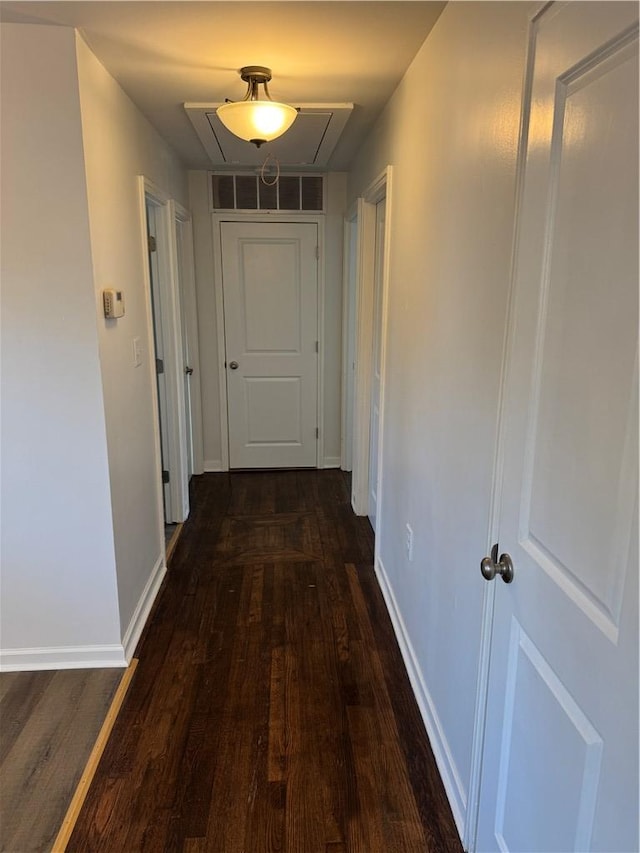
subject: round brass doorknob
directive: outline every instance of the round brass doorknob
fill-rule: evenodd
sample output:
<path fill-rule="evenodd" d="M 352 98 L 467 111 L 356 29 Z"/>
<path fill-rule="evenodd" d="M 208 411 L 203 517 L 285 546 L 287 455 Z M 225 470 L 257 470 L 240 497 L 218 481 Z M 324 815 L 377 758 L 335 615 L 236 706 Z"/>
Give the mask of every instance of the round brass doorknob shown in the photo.
<path fill-rule="evenodd" d="M 500 575 L 505 583 L 512 583 L 514 576 L 514 569 L 512 559 L 508 553 L 503 553 L 496 564 L 492 556 L 484 557 L 481 562 L 481 572 L 484 578 L 489 581 L 493 580 L 496 575 Z"/>
<path fill-rule="evenodd" d="M 234 370 L 238 369 L 239 365 L 237 361 L 231 361 L 229 364 L 230 369 Z"/>

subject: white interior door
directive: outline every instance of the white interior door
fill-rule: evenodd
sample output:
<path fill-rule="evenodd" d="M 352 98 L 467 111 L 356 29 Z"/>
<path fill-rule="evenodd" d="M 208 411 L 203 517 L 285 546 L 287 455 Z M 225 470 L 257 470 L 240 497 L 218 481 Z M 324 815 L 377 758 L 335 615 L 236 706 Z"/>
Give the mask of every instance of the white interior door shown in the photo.
<path fill-rule="evenodd" d="M 369 490 L 368 505 L 368 516 L 374 530 L 376 529 L 377 507 L 379 432 L 381 380 L 382 330 L 382 306 L 384 267 L 384 251 L 386 208 L 386 199 L 382 198 L 376 205 L 375 230 L 374 300 L 373 305 L 373 330 L 371 376 L 371 399 L 368 486 Z"/>
<path fill-rule="evenodd" d="M 317 463 L 318 277 L 318 225 L 311 223 L 222 222 L 221 229 L 229 434 L 230 468 L 314 467 Z"/>
<path fill-rule="evenodd" d="M 191 351 L 187 323 L 187 315 L 184 309 L 186 301 L 185 296 L 185 283 L 184 232 L 184 223 L 176 218 L 175 222 L 176 234 L 176 266 L 178 277 L 180 300 L 180 314 L 182 337 L 182 362 L 181 367 L 183 372 L 184 382 L 185 421 L 186 433 L 186 455 L 187 477 L 189 481 L 194 472 L 193 433 L 193 424 L 192 411 L 193 407 L 191 383 L 194 369 L 191 363 L 195 363 Z"/>
<path fill-rule="evenodd" d="M 596 2 L 551 5 L 536 22 L 531 92 L 525 104 L 530 119 L 519 220 L 514 303 L 503 415 L 503 469 L 499 534 L 500 550 L 511 554 L 516 573 L 511 585 L 495 579 L 495 602 L 478 831 L 478 850 L 541 851 L 638 851 L 638 452 L 637 343 L 638 319 L 638 117 L 637 4 Z"/>
<path fill-rule="evenodd" d="M 157 240 L 156 208 L 150 204 L 146 204 L 147 231 L 149 243 L 149 262 L 154 339 L 154 345 L 156 364 L 156 376 L 158 400 L 158 412 L 163 479 L 163 506 L 165 523 L 173 522 L 173 509 L 170 483 L 164 472 L 170 472 L 170 448 L 168 430 L 169 415 L 168 410 L 166 377 L 165 370 L 165 353 L 162 314 L 163 306 L 158 263 Z"/>

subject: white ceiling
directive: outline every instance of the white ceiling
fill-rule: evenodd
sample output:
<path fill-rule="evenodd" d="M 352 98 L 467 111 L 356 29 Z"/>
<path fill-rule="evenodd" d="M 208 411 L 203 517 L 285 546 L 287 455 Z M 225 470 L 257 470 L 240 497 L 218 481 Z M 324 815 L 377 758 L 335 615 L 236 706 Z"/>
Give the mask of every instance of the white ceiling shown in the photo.
<path fill-rule="evenodd" d="M 246 89 L 237 72 L 244 65 L 266 65 L 272 69 L 271 96 L 293 104 L 354 102 L 355 108 L 328 164 L 333 171 L 345 169 L 435 22 L 446 3 L 394 0 L 330 0 L 259 2 L 240 0 L 177 0 L 138 0 L 86 0 L 38 2 L 1 0 L 0 19 L 6 22 L 55 24 L 78 27 L 95 54 L 190 169 L 207 169 L 213 166 L 183 108 L 184 102 L 218 102 L 241 99 Z"/>

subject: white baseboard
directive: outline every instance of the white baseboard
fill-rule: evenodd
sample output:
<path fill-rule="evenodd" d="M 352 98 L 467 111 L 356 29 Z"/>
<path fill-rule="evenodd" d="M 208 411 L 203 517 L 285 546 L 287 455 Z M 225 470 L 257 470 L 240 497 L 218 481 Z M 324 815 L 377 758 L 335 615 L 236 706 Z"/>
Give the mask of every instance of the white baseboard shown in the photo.
<path fill-rule="evenodd" d="M 126 664 L 130 663 L 156 597 L 167 570 L 165 563 L 165 557 L 163 553 L 157 560 L 136 607 L 128 627 L 124 635 L 122 643 L 126 660 Z"/>
<path fill-rule="evenodd" d="M 0 672 L 90 668 L 127 667 L 131 659 L 166 572 L 164 555 L 160 555 L 137 605 L 130 623 L 124 636 L 122 644 L 102 645 L 7 649 L 0 651 Z"/>
<path fill-rule="evenodd" d="M 323 462 L 323 469 L 334 468 L 341 468 L 341 457 L 326 457 L 325 455 Z"/>
<path fill-rule="evenodd" d="M 419 709 L 422 717 L 453 814 L 460 839 L 464 837 L 466 815 L 467 797 L 446 739 L 432 699 L 426 685 L 414 650 L 410 640 L 385 569 L 379 558 L 376 563 L 376 575 L 383 594 Z"/>
<path fill-rule="evenodd" d="M 203 467 L 205 473 L 219 472 L 223 471 L 222 460 L 204 460 Z"/>
<path fill-rule="evenodd" d="M 7 649 L 0 651 L 0 672 L 91 668 L 126 667 L 127 663 L 123 646 L 118 644 L 111 645 L 85 646 L 75 646 Z"/>

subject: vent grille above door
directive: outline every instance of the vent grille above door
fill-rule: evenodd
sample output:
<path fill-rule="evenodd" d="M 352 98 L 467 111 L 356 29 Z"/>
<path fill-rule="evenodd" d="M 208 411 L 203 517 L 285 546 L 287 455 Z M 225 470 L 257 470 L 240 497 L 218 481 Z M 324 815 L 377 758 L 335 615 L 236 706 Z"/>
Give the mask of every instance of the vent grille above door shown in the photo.
<path fill-rule="evenodd" d="M 254 211 L 259 210 L 320 213 L 324 211 L 324 175 L 281 175 L 275 184 L 266 184 L 255 174 L 210 173 L 211 201 L 210 210 L 215 211 Z"/>

